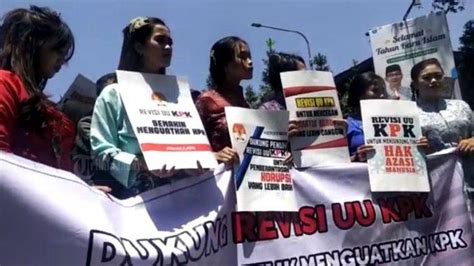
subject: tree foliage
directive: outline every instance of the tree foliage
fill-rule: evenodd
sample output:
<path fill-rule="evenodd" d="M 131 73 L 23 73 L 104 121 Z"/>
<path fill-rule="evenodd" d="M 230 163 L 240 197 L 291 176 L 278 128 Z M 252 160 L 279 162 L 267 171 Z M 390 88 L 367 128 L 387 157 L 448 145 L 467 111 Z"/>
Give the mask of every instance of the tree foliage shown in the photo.
<path fill-rule="evenodd" d="M 264 68 L 262 72 L 262 83 L 259 87 L 259 104 L 263 103 L 272 93 L 272 89 L 270 85 L 269 78 L 269 58 L 272 54 L 276 52 L 274 48 L 276 43 L 273 39 L 269 38 L 265 41 L 265 42 L 267 50 L 266 53 L 266 57 L 262 59 L 264 66 Z"/>
<path fill-rule="evenodd" d="M 255 109 L 259 107 L 260 102 L 260 98 L 258 94 L 254 91 L 252 86 L 251 85 L 247 85 L 244 90 L 244 96 L 247 102 L 252 109 Z"/>
<path fill-rule="evenodd" d="M 433 0 L 433 1 L 432 5 L 434 9 L 441 10 L 445 12 L 446 14 L 450 12 L 455 13 L 456 13 L 465 9 L 461 0 Z"/>
<path fill-rule="evenodd" d="M 317 54 L 317 55 L 312 58 L 312 62 L 313 68 L 314 70 L 323 71 L 330 71 L 330 66 L 329 68 L 327 57 L 324 55 L 320 53 Z"/>
<path fill-rule="evenodd" d="M 461 45 L 459 50 L 462 56 L 460 65 L 458 66 L 460 82 L 461 90 L 462 88 L 463 99 L 470 104 L 471 108 L 474 108 L 474 20 L 469 20 L 464 26 L 464 30 L 463 34 L 460 38 Z"/>
<path fill-rule="evenodd" d="M 341 87 L 338 87 L 338 96 L 340 101 L 341 109 L 344 118 L 345 117 L 346 117 L 353 111 L 348 104 L 348 98 L 349 94 L 350 86 L 354 78 L 360 71 L 359 66 L 359 62 L 353 58 L 352 62 L 352 66 L 350 70 L 350 77 L 343 83 Z"/>
<path fill-rule="evenodd" d="M 258 96 L 257 105 L 259 105 L 265 100 L 272 94 L 272 89 L 269 82 L 268 69 L 268 65 L 269 61 L 268 60 L 271 55 L 276 52 L 275 47 L 276 43 L 273 39 L 269 38 L 265 42 L 267 50 L 266 53 L 266 57 L 262 59 L 264 66 L 262 73 L 262 82 L 259 87 L 259 91 L 257 95 Z M 320 53 L 312 58 L 313 68 L 314 70 L 325 71 L 330 71 L 330 67 L 326 56 Z"/>

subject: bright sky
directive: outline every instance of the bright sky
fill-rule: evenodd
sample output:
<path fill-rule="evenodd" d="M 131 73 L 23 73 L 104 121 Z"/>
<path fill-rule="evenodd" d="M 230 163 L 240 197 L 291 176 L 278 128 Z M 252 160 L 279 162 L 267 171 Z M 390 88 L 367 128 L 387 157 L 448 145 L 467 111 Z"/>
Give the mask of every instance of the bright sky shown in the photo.
<path fill-rule="evenodd" d="M 0 11 L 2 15 L 8 10 L 19 7 L 26 7 L 31 4 L 50 7 L 60 12 L 73 31 L 76 39 L 76 51 L 71 61 L 48 83 L 47 92 L 56 100 L 65 92 L 79 72 L 94 81 L 103 74 L 113 71 L 117 67 L 122 41 L 121 29 L 133 18 L 139 16 L 155 16 L 163 19 L 170 27 L 175 44 L 172 63 L 168 73 L 187 77 L 193 89 L 205 89 L 205 82 L 208 75 L 209 51 L 214 42 L 225 36 L 236 35 L 246 40 L 250 46 L 254 62 L 254 78 L 250 82 L 256 89 L 261 82 L 262 62 L 266 52 L 265 40 L 271 38 L 276 41 L 275 50 L 296 53 L 307 59 L 307 50 L 303 39 L 298 35 L 251 27 L 252 22 L 301 31 L 308 37 L 313 55 L 320 52 L 326 55 L 333 73 L 336 74 L 351 66 L 352 58 L 361 61 L 371 56 L 370 44 L 365 32 L 374 27 L 400 21 L 412 0 L 243 0 L 239 1 L 223 0 L 42 0 L 34 1 L 12 0 L 0 0 Z M 454 49 L 458 48 L 464 24 L 470 19 L 474 19 L 474 0 L 464 0 L 465 10 L 460 13 L 447 15 Z M 414 17 L 426 14 L 432 11 L 431 0 L 422 0 L 422 8 L 414 8 L 409 17 Z"/>

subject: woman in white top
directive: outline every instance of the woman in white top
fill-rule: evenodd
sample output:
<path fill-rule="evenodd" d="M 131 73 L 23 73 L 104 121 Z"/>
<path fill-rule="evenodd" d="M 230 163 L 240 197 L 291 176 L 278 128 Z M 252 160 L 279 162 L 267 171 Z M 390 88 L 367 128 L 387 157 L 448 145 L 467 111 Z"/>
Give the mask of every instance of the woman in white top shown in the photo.
<path fill-rule="evenodd" d="M 419 110 L 420 120 L 423 135 L 428 139 L 432 153 L 450 147 L 455 147 L 463 159 L 463 163 L 465 178 L 468 184 L 468 191 L 474 189 L 474 140 L 473 136 L 474 128 L 474 120 L 472 111 L 467 103 L 461 100 L 447 99 L 443 99 L 443 84 L 444 72 L 438 60 L 433 58 L 418 62 L 411 70 L 412 87 Z"/>

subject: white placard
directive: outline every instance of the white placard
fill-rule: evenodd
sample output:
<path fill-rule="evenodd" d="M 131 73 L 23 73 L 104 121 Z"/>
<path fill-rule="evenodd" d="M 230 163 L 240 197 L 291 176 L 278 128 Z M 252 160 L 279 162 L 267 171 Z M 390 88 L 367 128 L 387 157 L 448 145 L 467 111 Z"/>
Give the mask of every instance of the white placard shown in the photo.
<path fill-rule="evenodd" d="M 294 159 L 294 162 L 297 167 L 305 167 L 338 163 L 345 163 L 350 162 L 347 140 L 343 129 L 334 127 L 333 120 L 342 120 L 342 115 L 336 88 L 333 79 L 332 73 L 328 72 L 312 71 L 294 71 L 281 73 L 281 77 L 287 108 L 290 113 L 290 120 L 295 120 L 299 125 L 299 135 L 290 138 L 291 148 Z"/>
<path fill-rule="evenodd" d="M 169 167 L 173 166 L 177 169 L 196 169 L 198 160 L 203 168 L 215 168 L 217 164 L 202 123 L 192 100 L 188 83 L 185 78 L 170 76 L 123 71 L 117 71 L 118 86 L 127 114 L 139 143 L 147 165 L 150 170 L 161 169 L 165 163 Z"/>
<path fill-rule="evenodd" d="M 288 111 L 273 111 L 253 110 L 236 107 L 226 107 L 225 110 L 232 146 L 238 153 L 240 158 L 240 166 L 234 170 L 237 196 L 237 207 L 239 211 L 297 211 L 292 179 L 285 161 L 289 155 L 287 138 L 288 130 Z"/>
<path fill-rule="evenodd" d="M 416 104 L 410 101 L 384 100 L 361 100 L 361 109 L 365 143 L 374 147 L 375 151 L 374 156 L 368 159 L 368 163 L 371 191 L 406 191 L 429 192 L 430 188 L 425 159 L 423 155 L 417 147 L 416 143 L 422 136 Z"/>

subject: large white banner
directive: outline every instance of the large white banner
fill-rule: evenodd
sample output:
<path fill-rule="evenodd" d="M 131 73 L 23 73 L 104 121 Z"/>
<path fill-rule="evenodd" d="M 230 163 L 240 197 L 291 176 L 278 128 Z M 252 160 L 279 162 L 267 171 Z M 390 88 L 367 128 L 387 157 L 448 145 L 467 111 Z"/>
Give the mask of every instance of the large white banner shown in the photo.
<path fill-rule="evenodd" d="M 92 188 L 71 174 L 0 152 L 0 265 L 133 265 L 180 265 L 188 263 L 202 265 L 236 265 L 236 249 L 231 240 L 231 214 L 235 205 L 235 193 L 230 171 L 220 174 L 217 169 L 215 178 L 211 173 L 199 177 L 181 180 L 142 194 L 138 197 L 125 200 L 118 200 Z"/>
<path fill-rule="evenodd" d="M 71 174 L 4 153 L 0 156 L 0 265 L 210 265 L 350 265 L 359 264 L 421 265 L 473 265 L 472 231 L 462 190 L 462 168 L 452 150 L 429 156 L 428 163 L 432 188 L 431 193 L 370 193 L 366 164 L 353 163 L 335 167 L 310 168 L 303 171 L 292 170 L 299 212 L 235 212 L 235 191 L 230 172 L 210 174 L 177 181 L 127 200 L 117 200 L 90 187 Z"/>
<path fill-rule="evenodd" d="M 415 102 L 409 101 L 387 100 L 362 100 L 360 103 L 362 116 L 365 144 L 372 145 L 375 151 L 373 157 L 369 157 L 367 161 L 370 180 L 371 191 L 408 191 L 429 192 L 430 187 L 424 154 L 418 149 L 417 142 L 422 136 L 417 106 Z"/>
<path fill-rule="evenodd" d="M 413 66 L 417 63 L 426 59 L 435 58 L 439 61 L 444 71 L 445 77 L 444 81 L 445 97 L 449 98 L 453 97 L 461 99 L 460 91 L 457 82 L 457 72 L 455 66 L 448 26 L 445 14 L 442 12 L 438 12 L 397 23 L 377 27 L 369 31 L 373 57 L 375 72 L 386 80 L 387 86 L 387 90 L 393 98 L 395 95 L 394 90 L 399 90 L 400 99 L 405 100 L 411 100 L 411 91 L 410 86 L 411 80 L 410 73 Z"/>
<path fill-rule="evenodd" d="M 240 165 L 236 167 L 234 176 L 236 187 L 238 211 L 297 211 L 292 179 L 285 160 L 289 156 L 288 147 L 288 111 L 275 111 L 253 110 L 236 107 L 226 107 L 225 110 L 232 146 L 240 156 Z"/>
<path fill-rule="evenodd" d="M 161 169 L 165 163 L 170 169 L 173 165 L 176 169 L 196 169 L 198 160 L 202 168 L 215 168 L 217 164 L 201 120 L 193 102 L 187 80 L 181 77 L 160 75 L 125 71 L 117 71 L 117 76 L 121 98 L 123 102 L 129 119 L 139 143 L 148 169 L 153 170 Z"/>
<path fill-rule="evenodd" d="M 335 127 L 334 120 L 342 120 L 342 114 L 336 88 L 333 77 L 331 72 L 313 71 L 292 71 L 280 73 L 287 109 L 290 113 L 290 120 L 298 122 L 299 134 L 290 138 L 291 148 L 294 162 L 297 167 L 306 167 L 326 165 L 330 165 L 336 163 L 346 163 L 350 161 L 349 153 L 347 145 L 347 140 L 343 129 Z"/>

